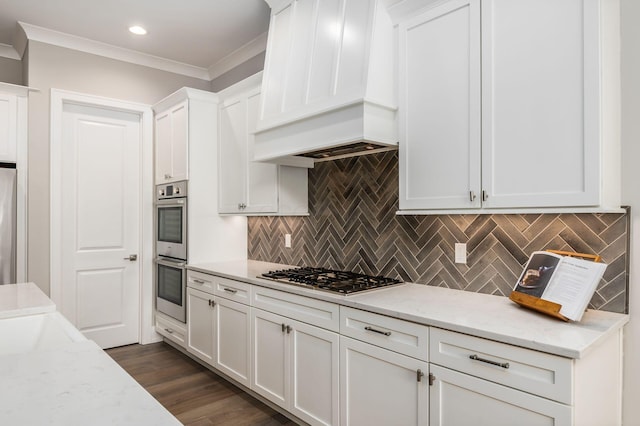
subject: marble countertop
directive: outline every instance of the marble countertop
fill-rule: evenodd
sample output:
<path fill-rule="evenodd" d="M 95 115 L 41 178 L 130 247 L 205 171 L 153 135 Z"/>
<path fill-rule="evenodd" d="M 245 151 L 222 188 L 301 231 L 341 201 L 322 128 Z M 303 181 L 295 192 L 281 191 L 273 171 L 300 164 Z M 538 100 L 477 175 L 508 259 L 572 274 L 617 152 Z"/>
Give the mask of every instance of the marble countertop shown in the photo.
<path fill-rule="evenodd" d="M 52 312 L 56 310 L 56 306 L 39 288 L 36 284 L 30 282 L 24 283 L 4 285 L 0 285 L 0 319 L 18 316 Z"/>
<path fill-rule="evenodd" d="M 587 311 L 580 322 L 564 322 L 521 307 L 504 297 L 409 283 L 354 295 L 346 296 L 258 278 L 264 272 L 291 266 L 249 260 L 228 262 L 193 264 L 188 269 L 208 273 L 314 298 L 435 327 L 455 331 L 570 358 L 581 358 L 609 336 L 622 328 L 629 320 L 628 315 L 592 310 Z"/>
<path fill-rule="evenodd" d="M 7 327 L 0 327 L 0 349 L 3 342 L 10 346 L 17 336 L 4 333 L 41 333 L 43 329 L 33 330 L 15 325 L 28 320 L 36 320 L 44 316 L 48 320 L 60 322 L 61 328 L 70 327 L 77 333 L 74 339 L 62 339 L 42 345 L 37 337 L 32 349 L 24 349 L 20 351 L 0 350 L 0 415 L 0 424 L 9 425 L 181 425 L 179 421 L 172 415 L 95 343 L 86 339 L 56 311 L 52 301 L 32 283 L 0 285 L 0 323 Z"/>

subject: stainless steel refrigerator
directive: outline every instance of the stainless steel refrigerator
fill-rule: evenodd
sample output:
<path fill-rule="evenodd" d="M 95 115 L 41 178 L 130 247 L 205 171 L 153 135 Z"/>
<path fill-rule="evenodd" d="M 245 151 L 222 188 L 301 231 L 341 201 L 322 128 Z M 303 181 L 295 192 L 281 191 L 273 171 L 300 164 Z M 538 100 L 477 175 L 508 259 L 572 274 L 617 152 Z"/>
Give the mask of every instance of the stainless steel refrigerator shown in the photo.
<path fill-rule="evenodd" d="M 0 284 L 8 284 L 16 282 L 16 167 L 14 163 L 0 163 Z"/>

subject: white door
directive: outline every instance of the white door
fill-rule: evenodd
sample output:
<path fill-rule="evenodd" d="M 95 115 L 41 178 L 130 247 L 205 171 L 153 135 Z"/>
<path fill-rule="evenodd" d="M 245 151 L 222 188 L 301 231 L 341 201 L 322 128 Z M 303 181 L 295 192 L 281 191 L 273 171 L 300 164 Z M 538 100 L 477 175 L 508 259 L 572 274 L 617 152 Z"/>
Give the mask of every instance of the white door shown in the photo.
<path fill-rule="evenodd" d="M 291 394 L 289 410 L 295 415 L 311 424 L 328 425 L 340 425 L 339 398 L 339 334 L 294 320 L 288 320 L 287 323 L 293 327 L 288 335 L 291 364 Z"/>
<path fill-rule="evenodd" d="M 400 58 L 400 107 L 399 183 L 400 193 L 399 204 L 401 209 L 463 209 L 480 207 L 481 146 L 480 115 L 480 0 L 456 0 L 446 2 L 404 23 L 399 26 Z"/>
<path fill-rule="evenodd" d="M 187 346 L 187 350 L 210 365 L 213 365 L 214 359 L 213 341 L 214 329 L 213 296 L 201 291 L 187 287 L 187 325 L 188 329 Z"/>
<path fill-rule="evenodd" d="M 510 388 L 465 374 L 431 364 L 430 371 L 435 376 L 434 383 L 430 390 L 430 426 L 482 425 L 501 426 L 513 425 L 548 426 L 573 424 L 572 417 L 572 407 Z"/>
<path fill-rule="evenodd" d="M 251 310 L 252 328 L 253 372 L 251 389 L 277 405 L 287 408 L 288 404 L 288 393 L 287 384 L 289 380 L 289 362 L 286 343 L 285 324 L 286 318 L 255 308 Z"/>
<path fill-rule="evenodd" d="M 61 261 L 62 303 L 59 307 L 65 316 L 90 339 L 94 340 L 104 348 L 139 342 L 140 292 L 140 262 L 128 260 L 130 255 L 138 255 L 140 250 L 140 225 L 141 187 L 140 154 L 142 143 L 141 118 L 139 114 L 114 110 L 104 107 L 65 103 L 62 111 L 61 176 Z"/>
<path fill-rule="evenodd" d="M 250 306 L 231 301 L 217 296 L 214 317 L 214 360 L 216 368 L 246 386 L 250 387 L 251 349 L 251 332 Z"/>
<path fill-rule="evenodd" d="M 386 425 L 425 426 L 429 424 L 429 395 L 428 363 L 423 361 L 342 336 L 340 340 L 341 399 L 340 404 L 342 426 L 375 425 L 385 426 Z"/>

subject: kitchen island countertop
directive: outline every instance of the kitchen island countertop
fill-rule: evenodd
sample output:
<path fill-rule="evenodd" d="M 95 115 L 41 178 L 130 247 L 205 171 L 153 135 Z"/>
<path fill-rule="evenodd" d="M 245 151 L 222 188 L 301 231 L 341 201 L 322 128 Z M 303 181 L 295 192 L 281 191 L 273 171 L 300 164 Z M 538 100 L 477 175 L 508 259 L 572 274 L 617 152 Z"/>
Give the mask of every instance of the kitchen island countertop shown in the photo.
<path fill-rule="evenodd" d="M 0 341 L 0 425 L 11 425 L 177 425 L 182 424 L 172 415 L 95 343 L 86 339 L 55 310 L 55 305 L 34 283 L 0 285 L 0 323 L 4 322 Z M 33 349 L 20 351 L 12 346 L 18 338 L 11 333 L 42 333 L 43 329 L 16 328 L 16 322 L 43 316 L 49 319 L 59 317 L 58 321 L 63 329 L 69 327 L 76 338 L 42 344 L 41 339 L 36 339 Z M 49 327 L 45 324 L 43 328 L 45 333 Z"/>
<path fill-rule="evenodd" d="M 565 322 L 522 308 L 505 297 L 410 283 L 347 296 L 258 278 L 263 273 L 272 270 L 289 268 L 294 266 L 249 260 L 194 264 L 187 269 L 211 274 L 318 299 L 418 323 L 482 337 L 504 343 L 575 359 L 581 358 L 607 338 L 621 329 L 630 320 L 628 315 L 588 309 L 580 322 Z"/>

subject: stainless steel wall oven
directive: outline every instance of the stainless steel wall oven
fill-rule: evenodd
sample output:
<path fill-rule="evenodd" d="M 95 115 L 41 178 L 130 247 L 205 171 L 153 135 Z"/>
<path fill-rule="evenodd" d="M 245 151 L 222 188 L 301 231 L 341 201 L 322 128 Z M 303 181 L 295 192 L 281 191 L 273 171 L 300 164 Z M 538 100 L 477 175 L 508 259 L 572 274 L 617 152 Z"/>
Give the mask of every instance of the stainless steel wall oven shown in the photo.
<path fill-rule="evenodd" d="M 187 260 L 187 181 L 182 181 L 169 184 L 158 185 L 156 195 L 156 273 L 156 309 L 161 312 L 182 322 L 186 322 L 186 272 L 185 268 Z"/>

